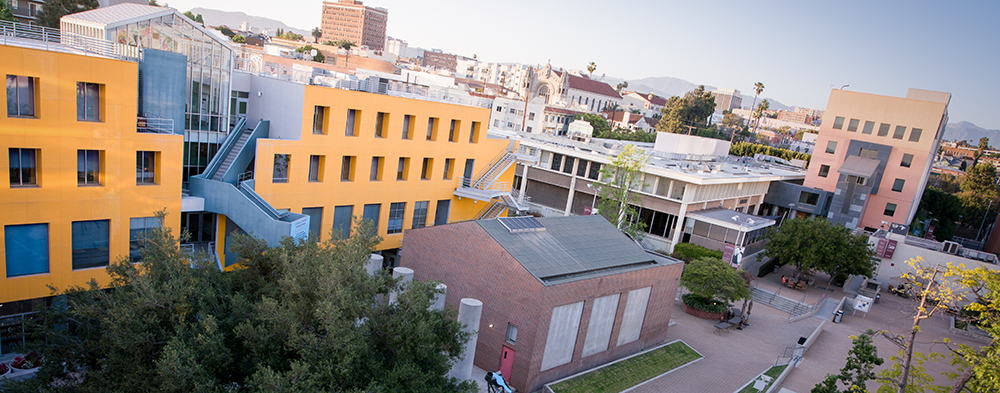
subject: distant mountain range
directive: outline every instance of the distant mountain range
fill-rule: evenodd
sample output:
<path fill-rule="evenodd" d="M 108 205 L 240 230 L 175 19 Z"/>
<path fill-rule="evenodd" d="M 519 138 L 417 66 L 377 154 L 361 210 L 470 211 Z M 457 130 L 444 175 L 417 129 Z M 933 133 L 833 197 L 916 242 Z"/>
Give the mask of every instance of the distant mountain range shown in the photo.
<path fill-rule="evenodd" d="M 251 16 L 242 12 L 231 12 L 197 7 L 190 10 L 194 15 L 201 14 L 206 26 L 214 26 L 225 25 L 233 30 L 238 29 L 242 22 L 247 22 L 255 31 L 259 32 L 265 29 L 275 30 L 279 28 L 285 31 L 289 31 L 306 36 L 310 35 L 310 30 L 300 29 L 288 26 L 282 22 L 275 20 L 261 17 Z M 179 11 L 184 12 L 184 10 Z"/>
<path fill-rule="evenodd" d="M 977 146 L 980 138 L 985 136 L 989 138 L 991 142 L 990 145 L 996 147 L 1000 142 L 1000 130 L 992 129 L 985 129 L 965 121 L 961 121 L 956 123 L 948 123 L 943 140 L 962 140 L 971 141 L 972 146 Z"/>
<path fill-rule="evenodd" d="M 627 89 L 633 91 L 637 91 L 643 93 L 653 93 L 668 98 L 674 96 L 682 96 L 689 91 L 696 89 L 699 85 L 683 79 L 668 77 L 647 77 L 647 78 L 628 80 L 629 85 Z M 764 97 L 758 97 L 757 103 L 766 98 L 769 102 L 769 108 L 773 110 L 790 110 L 793 108 L 783 104 L 772 98 Z M 753 105 L 754 95 L 749 95 L 743 94 L 742 107 L 748 108 Z M 614 87 L 624 79 L 610 77 L 606 77 L 602 80 Z M 705 85 L 706 90 L 711 91 L 715 90 L 717 87 L 709 85 Z"/>

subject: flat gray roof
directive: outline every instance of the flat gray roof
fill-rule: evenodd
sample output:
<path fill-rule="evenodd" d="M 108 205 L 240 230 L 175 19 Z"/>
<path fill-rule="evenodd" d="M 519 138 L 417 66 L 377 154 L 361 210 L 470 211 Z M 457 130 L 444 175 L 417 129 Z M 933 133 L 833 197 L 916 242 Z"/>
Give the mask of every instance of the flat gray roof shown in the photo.
<path fill-rule="evenodd" d="M 545 227 L 545 231 L 520 232 L 512 233 L 496 219 L 476 221 L 484 229 L 531 274 L 546 286 L 607 275 L 667 265 L 681 262 L 674 259 L 651 254 L 621 233 L 601 215 L 586 216 L 544 217 L 537 220 Z"/>
<path fill-rule="evenodd" d="M 771 226 L 775 224 L 775 220 L 759 216 L 756 216 L 723 208 L 715 208 L 711 209 L 687 213 L 688 218 L 692 218 L 696 220 L 745 232 L 749 232 L 755 230 Z"/>

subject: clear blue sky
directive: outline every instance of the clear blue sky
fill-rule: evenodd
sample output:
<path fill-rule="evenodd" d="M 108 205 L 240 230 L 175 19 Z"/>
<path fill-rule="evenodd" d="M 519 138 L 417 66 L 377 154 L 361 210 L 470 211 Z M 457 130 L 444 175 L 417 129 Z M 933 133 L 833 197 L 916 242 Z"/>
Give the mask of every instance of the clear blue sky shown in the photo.
<path fill-rule="evenodd" d="M 411 46 L 433 48 L 490 61 L 542 64 L 550 60 L 555 68 L 582 69 L 592 60 L 598 64 L 597 74 L 629 79 L 657 76 L 671 76 L 699 84 L 736 88 L 747 94 L 758 80 L 766 85 L 764 94 L 785 104 L 824 109 L 831 85 L 850 84 L 849 90 L 903 97 L 908 87 L 951 92 L 950 121 L 968 121 L 988 129 L 1000 129 L 1000 111 L 996 109 L 1000 87 L 1000 0 L 962 1 L 684 1 L 508 0 L 504 1 L 366 0 L 365 4 L 389 9 L 388 35 L 408 41 Z M 319 25 L 322 0 L 171 0 L 166 3 L 182 11 L 197 7 L 234 11 L 280 20 L 293 27 L 310 29 Z"/>

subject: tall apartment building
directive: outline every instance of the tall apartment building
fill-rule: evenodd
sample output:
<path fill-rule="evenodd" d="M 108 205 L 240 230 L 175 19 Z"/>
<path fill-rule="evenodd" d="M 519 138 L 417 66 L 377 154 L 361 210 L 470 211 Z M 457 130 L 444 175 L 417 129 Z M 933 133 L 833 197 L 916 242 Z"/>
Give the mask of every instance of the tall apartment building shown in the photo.
<path fill-rule="evenodd" d="M 732 88 L 718 88 L 711 93 L 715 98 L 716 107 L 715 110 L 718 114 L 724 111 L 730 111 L 741 108 L 742 96 L 740 91 Z"/>
<path fill-rule="evenodd" d="M 388 10 L 384 8 L 365 6 L 361 0 L 340 0 L 336 2 L 328 2 L 324 1 L 321 21 L 322 41 L 331 41 L 344 40 L 352 42 L 358 45 L 364 45 L 374 50 L 383 50 L 386 43 L 386 30 L 388 15 Z"/>

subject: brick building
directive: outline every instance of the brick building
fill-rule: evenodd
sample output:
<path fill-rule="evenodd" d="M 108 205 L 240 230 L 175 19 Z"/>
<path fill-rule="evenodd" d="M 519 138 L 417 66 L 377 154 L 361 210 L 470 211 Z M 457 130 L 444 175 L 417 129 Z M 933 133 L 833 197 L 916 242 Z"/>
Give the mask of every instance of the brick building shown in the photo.
<path fill-rule="evenodd" d="M 373 50 L 383 50 L 386 43 L 386 30 L 388 15 L 388 10 L 384 8 L 365 6 L 362 1 L 354 0 L 340 0 L 336 2 L 324 2 L 321 21 L 322 41 L 331 41 L 346 40 L 358 45 L 364 45 Z"/>
<path fill-rule="evenodd" d="M 488 371 L 501 370 L 512 386 L 523 392 L 532 392 L 553 381 L 638 352 L 664 342 L 683 263 L 677 260 L 646 252 L 622 234 L 601 216 L 568 216 L 536 219 L 529 217 L 471 221 L 407 231 L 404 238 L 401 265 L 414 269 L 416 280 L 439 280 L 448 286 L 446 305 L 456 310 L 461 299 L 468 297 L 482 300 L 483 306 L 474 364 Z"/>

